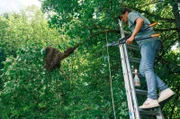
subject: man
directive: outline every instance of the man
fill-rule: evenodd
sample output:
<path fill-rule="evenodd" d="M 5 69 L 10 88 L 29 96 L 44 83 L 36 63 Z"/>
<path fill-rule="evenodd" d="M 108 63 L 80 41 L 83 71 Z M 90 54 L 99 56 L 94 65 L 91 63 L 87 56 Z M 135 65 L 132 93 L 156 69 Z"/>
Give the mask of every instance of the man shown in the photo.
<path fill-rule="evenodd" d="M 155 57 L 157 53 L 160 49 L 161 45 L 160 40 L 159 38 L 150 38 L 146 40 L 137 41 L 138 46 L 139 44 L 141 56 L 141 60 L 139 68 L 140 74 L 146 78 L 147 87 L 148 93 L 147 98 L 145 102 L 138 108 L 145 109 L 152 108 L 160 106 L 159 105 L 159 103 L 169 98 L 174 95 L 174 92 L 169 88 L 167 86 L 154 72 L 154 63 Z M 127 44 L 131 44 L 134 40 L 136 38 L 150 36 L 155 33 L 152 27 L 146 30 L 141 32 L 141 28 L 142 29 L 148 26 L 149 26 L 150 23 L 148 19 L 141 15 L 140 13 L 129 10 L 131 9 L 125 8 L 121 13 L 120 20 L 121 18 L 122 22 L 126 23 L 130 29 L 132 33 L 130 37 L 128 38 L 126 42 Z M 160 93 L 159 97 L 157 97 L 157 88 L 159 88 L 161 92 Z"/>

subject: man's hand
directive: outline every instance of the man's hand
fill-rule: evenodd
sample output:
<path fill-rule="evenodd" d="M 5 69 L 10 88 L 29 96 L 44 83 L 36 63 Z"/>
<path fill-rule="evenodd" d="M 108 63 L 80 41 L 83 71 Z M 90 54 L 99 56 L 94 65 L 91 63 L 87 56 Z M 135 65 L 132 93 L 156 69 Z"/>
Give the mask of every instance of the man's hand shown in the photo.
<path fill-rule="evenodd" d="M 126 42 L 128 44 L 132 44 L 135 38 L 136 37 L 132 36 L 128 38 Z"/>

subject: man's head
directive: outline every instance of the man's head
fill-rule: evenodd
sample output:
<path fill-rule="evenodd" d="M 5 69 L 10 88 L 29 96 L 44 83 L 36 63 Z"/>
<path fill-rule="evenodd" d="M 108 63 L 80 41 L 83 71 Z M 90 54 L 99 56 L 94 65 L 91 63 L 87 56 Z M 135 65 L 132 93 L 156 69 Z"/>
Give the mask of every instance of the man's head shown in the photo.
<path fill-rule="evenodd" d="M 120 18 L 122 22 L 127 23 L 128 21 L 128 15 L 131 11 L 132 10 L 128 8 L 124 8 L 120 13 Z"/>

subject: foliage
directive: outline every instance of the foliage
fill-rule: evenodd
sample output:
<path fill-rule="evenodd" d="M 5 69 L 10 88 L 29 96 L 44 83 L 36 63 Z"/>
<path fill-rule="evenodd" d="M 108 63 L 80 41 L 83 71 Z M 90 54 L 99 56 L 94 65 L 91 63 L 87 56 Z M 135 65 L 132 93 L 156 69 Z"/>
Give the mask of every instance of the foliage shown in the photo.
<path fill-rule="evenodd" d="M 123 77 L 121 67 L 118 47 L 108 47 L 109 57 L 107 54 L 106 44 L 118 40 L 120 36 L 117 20 L 120 11 L 123 7 L 127 6 L 142 13 L 152 21 L 158 21 L 159 23 L 155 30 L 160 33 L 164 49 L 160 55 L 156 62 L 156 71 L 159 75 L 176 93 L 176 97 L 171 100 L 168 104 L 162 105 L 164 116 L 168 119 L 172 118 L 177 119 L 180 117 L 179 112 L 179 86 L 179 76 L 180 70 L 179 47 L 172 52 L 171 47 L 179 41 L 178 31 L 176 19 L 179 17 L 173 15 L 175 8 L 173 2 L 168 0 L 160 1 L 140 0 L 136 1 L 132 0 L 83 0 L 42 0 L 42 7 L 44 12 L 46 12 L 46 18 L 41 11 L 34 7 L 28 8 L 20 13 L 13 13 L 4 15 L 0 17 L 0 60 L 1 64 L 0 79 L 0 113 L 2 119 L 11 118 L 33 118 L 52 119 L 56 118 L 61 119 L 93 119 L 114 119 L 112 107 L 110 89 L 110 80 L 108 66 L 111 65 L 112 81 L 112 88 L 114 95 L 114 101 L 116 113 L 116 117 L 122 119 L 129 119 L 125 93 Z M 73 46 L 84 41 L 84 43 L 71 55 L 62 61 L 61 69 L 48 73 L 43 67 L 44 47 L 51 46 L 63 51 L 69 46 Z M 139 54 L 132 52 L 131 55 L 139 56 Z M 107 62 L 110 57 L 110 63 Z M 126 26 L 123 27 L 128 30 Z"/>
<path fill-rule="evenodd" d="M 4 33 L 1 38 L 2 40 L 1 49 L 4 53 L 6 59 L 3 63 L 3 67 L 1 70 L 0 104 L 0 110 L 1 118 L 75 118 L 112 118 L 112 113 L 111 104 L 108 75 L 108 70 L 106 49 L 100 52 L 98 56 L 91 55 L 92 53 L 87 50 L 83 50 L 79 52 L 75 52 L 73 56 L 63 61 L 63 66 L 61 71 L 57 70 L 49 74 L 43 67 L 43 48 L 47 46 L 52 46 L 64 50 L 67 46 L 71 46 L 69 37 L 59 33 L 55 30 L 48 27 L 47 23 L 42 14 L 37 10 L 31 8 L 22 12 L 22 14 L 9 14 L 8 17 L 1 16 L 1 23 L 5 25 L 8 24 L 7 28 L 0 28 Z M 115 89 L 119 92 L 115 94 L 115 100 L 121 100 L 122 108 L 116 107 L 119 110 L 121 117 L 127 117 L 127 112 L 123 110 L 127 108 L 124 97 L 124 91 L 120 90 L 119 85 L 123 85 L 122 81 L 118 81 L 121 76 L 116 74 L 114 77 Z M 97 47 L 94 45 L 89 47 L 89 49 Z M 29 11 L 33 16 L 34 17 L 29 16 Z M 94 74 L 101 74 L 101 78 L 99 76 Z M 95 59 L 89 62 L 92 58 Z M 118 97 L 120 93 L 122 96 Z M 103 41 L 103 47 L 105 44 Z M 28 14 L 24 13 L 28 12 Z"/>
<path fill-rule="evenodd" d="M 155 1 L 145 0 L 137 0 L 139 1 L 131 0 L 111 0 L 113 1 L 105 0 L 81 0 L 73 1 L 75 0 L 68 1 L 60 0 L 62 1 L 54 0 L 43 0 L 43 11 L 47 13 L 54 13 L 54 15 L 50 14 L 49 19 L 50 17 L 49 26 L 64 29 L 61 31 L 75 40 L 77 39 L 84 40 L 89 39 L 89 41 L 80 46 L 89 52 L 92 56 L 92 60 L 100 55 L 103 57 L 104 54 L 99 53 L 104 50 L 102 44 L 105 44 L 105 36 L 107 31 L 109 43 L 110 42 L 117 40 L 119 36 L 119 30 L 117 22 L 117 18 L 121 9 L 125 7 L 129 7 L 135 10 L 140 12 L 148 18 L 152 22 L 157 21 L 160 23 L 155 28 L 156 31 L 161 34 L 161 40 L 163 45 L 163 49 L 156 63 L 157 68 L 157 72 L 161 77 L 169 86 L 173 88 L 178 95 L 177 98 L 178 98 L 177 102 L 169 106 L 169 108 L 163 108 L 163 112 L 168 112 L 165 118 L 176 118 L 179 116 L 175 116 L 176 111 L 173 109 L 178 109 L 179 105 L 175 105 L 179 100 L 179 94 L 177 90 L 179 86 L 177 82 L 179 79 L 179 52 L 173 53 L 171 51 L 171 47 L 178 42 L 180 38 L 179 33 L 180 33 L 179 26 L 179 17 L 180 15 L 176 13 L 180 11 L 177 5 L 177 1 L 173 1 L 165 0 L 163 1 L 159 0 Z M 119 57 L 117 57 L 117 48 L 110 48 L 110 53 L 112 64 L 111 66 L 113 74 L 114 75 L 118 74 L 117 61 L 119 61 Z M 91 71 L 97 71 L 97 69 L 92 69 Z M 177 57 L 171 58 L 174 54 Z M 83 52 L 80 48 L 78 52 Z M 137 56 L 137 53 L 132 53 L 136 56 Z M 97 60 L 94 65 L 98 64 Z M 172 102 L 176 102 L 173 99 Z M 125 25 L 125 29 L 127 29 Z M 166 77 L 168 74 L 168 78 Z M 175 76 L 175 80 L 173 80 Z M 168 79 L 172 79 L 171 81 Z M 170 69 L 173 68 L 173 70 Z M 94 73 L 97 74 L 97 72 Z M 100 78 L 100 76 L 97 77 Z M 118 103 L 115 104 L 118 105 Z M 172 112 L 171 109 L 172 106 Z"/>

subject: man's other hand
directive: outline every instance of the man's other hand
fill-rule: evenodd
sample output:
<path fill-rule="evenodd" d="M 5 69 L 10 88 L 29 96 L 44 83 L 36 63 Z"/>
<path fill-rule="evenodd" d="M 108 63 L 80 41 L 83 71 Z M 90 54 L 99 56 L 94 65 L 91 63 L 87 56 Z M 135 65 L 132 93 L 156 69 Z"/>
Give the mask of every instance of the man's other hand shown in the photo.
<path fill-rule="evenodd" d="M 136 37 L 132 36 L 128 38 L 126 42 L 128 44 L 132 44 L 135 38 Z"/>

